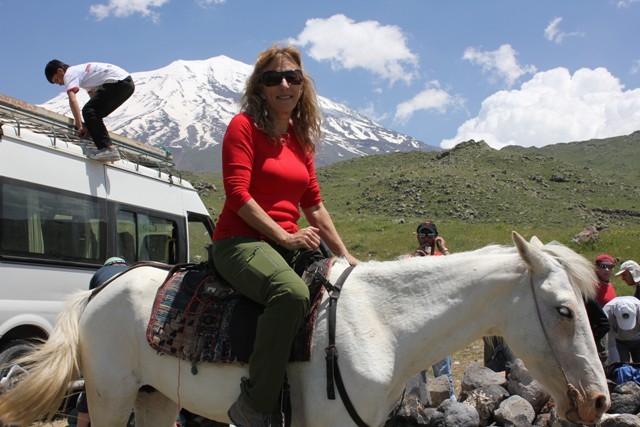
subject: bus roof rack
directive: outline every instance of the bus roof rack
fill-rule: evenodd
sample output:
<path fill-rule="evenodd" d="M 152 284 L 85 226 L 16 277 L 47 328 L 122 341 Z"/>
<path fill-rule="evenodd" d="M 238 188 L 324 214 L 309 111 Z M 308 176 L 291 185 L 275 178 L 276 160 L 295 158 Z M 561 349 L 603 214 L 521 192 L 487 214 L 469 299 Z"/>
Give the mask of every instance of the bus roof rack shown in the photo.
<path fill-rule="evenodd" d="M 74 120 L 68 117 L 0 93 L 0 124 L 14 122 L 18 130 L 27 129 L 36 133 L 44 134 L 50 137 L 53 145 L 60 139 L 84 147 L 94 147 L 93 142 L 80 138 L 73 124 Z M 174 164 L 171 152 L 166 149 L 154 147 L 136 140 L 117 134 L 109 132 L 109 136 L 124 157 L 134 163 L 152 168 L 163 169 L 174 169 Z"/>

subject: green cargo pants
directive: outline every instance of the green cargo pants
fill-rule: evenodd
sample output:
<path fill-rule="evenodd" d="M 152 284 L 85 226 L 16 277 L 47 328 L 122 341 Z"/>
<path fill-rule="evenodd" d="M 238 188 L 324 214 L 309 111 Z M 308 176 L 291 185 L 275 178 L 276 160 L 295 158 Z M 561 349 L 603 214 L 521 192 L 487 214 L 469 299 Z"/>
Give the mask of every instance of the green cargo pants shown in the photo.
<path fill-rule="evenodd" d="M 264 413 L 271 413 L 277 410 L 279 396 L 292 344 L 296 334 L 309 310 L 309 292 L 307 286 L 288 264 L 286 260 L 293 256 L 297 251 L 288 251 L 278 246 L 272 246 L 268 243 L 258 239 L 245 237 L 234 237 L 215 241 L 213 245 L 213 257 L 217 270 L 234 289 L 254 301 L 265 306 L 264 312 L 258 319 L 254 348 L 249 360 L 249 383 L 243 382 L 242 393 L 249 403 L 257 410 Z"/>

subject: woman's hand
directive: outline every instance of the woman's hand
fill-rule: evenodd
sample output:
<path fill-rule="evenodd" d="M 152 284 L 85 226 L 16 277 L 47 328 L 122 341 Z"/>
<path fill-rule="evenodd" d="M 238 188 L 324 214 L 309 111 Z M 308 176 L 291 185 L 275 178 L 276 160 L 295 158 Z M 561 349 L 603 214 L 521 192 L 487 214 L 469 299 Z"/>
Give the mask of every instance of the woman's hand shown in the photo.
<path fill-rule="evenodd" d="M 342 256 L 348 261 L 350 265 L 354 266 L 361 262 L 356 258 L 354 257 L 349 253 L 348 252 Z"/>
<path fill-rule="evenodd" d="M 289 250 L 300 249 L 309 249 L 314 250 L 318 249 L 320 242 L 319 229 L 313 226 L 309 226 L 298 230 L 298 231 L 289 235 L 286 242 L 281 243 L 282 246 Z"/>

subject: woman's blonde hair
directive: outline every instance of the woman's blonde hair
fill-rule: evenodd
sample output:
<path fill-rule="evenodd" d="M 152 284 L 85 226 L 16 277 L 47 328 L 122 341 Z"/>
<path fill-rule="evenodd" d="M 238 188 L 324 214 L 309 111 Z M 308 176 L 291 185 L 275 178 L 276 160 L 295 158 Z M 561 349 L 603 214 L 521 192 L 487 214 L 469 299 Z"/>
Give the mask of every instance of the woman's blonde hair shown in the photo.
<path fill-rule="evenodd" d="M 262 87 L 262 76 L 268 66 L 276 59 L 286 59 L 296 64 L 303 73 L 302 94 L 292 114 L 293 129 L 297 139 L 308 152 L 314 152 L 316 143 L 320 140 L 321 128 L 321 114 L 317 99 L 316 89 L 312 79 L 303 71 L 300 51 L 292 46 L 281 47 L 274 45 L 259 54 L 252 73 L 247 82 L 246 88 L 240 102 L 241 110 L 252 118 L 258 128 L 268 134 L 271 139 L 277 140 L 279 136 L 276 132 L 273 122 L 266 113 L 266 101 L 261 97 Z"/>

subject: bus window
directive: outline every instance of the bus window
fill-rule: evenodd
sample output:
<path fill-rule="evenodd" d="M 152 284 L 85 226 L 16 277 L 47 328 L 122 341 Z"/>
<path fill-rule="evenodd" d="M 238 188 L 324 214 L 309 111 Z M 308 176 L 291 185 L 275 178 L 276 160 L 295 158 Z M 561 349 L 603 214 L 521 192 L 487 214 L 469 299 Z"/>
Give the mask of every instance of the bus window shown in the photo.
<path fill-rule="evenodd" d="M 171 264 L 178 263 L 177 230 L 177 225 L 174 220 L 132 211 L 120 210 L 118 214 L 117 229 L 117 245 L 118 255 L 130 263 L 145 260 L 151 260 Z"/>
<path fill-rule="evenodd" d="M 199 263 L 208 260 L 207 248 L 212 242 L 212 227 L 209 218 L 200 215 L 188 214 L 188 222 L 189 262 Z"/>
<path fill-rule="evenodd" d="M 117 256 L 121 257 L 131 264 L 138 260 L 136 248 L 137 248 L 136 238 L 137 234 L 136 229 L 136 214 L 132 212 L 120 210 L 117 214 Z"/>
<path fill-rule="evenodd" d="M 47 187 L 7 183 L 0 185 L 1 201 L 0 236 L 1 240 L 0 249 L 2 255 L 11 255 L 34 259 L 40 259 L 50 261 L 68 261 L 94 264 L 104 257 L 106 245 L 100 237 L 100 231 L 103 221 L 99 202 L 89 197 L 82 197 Z"/>

